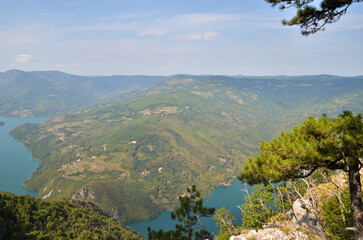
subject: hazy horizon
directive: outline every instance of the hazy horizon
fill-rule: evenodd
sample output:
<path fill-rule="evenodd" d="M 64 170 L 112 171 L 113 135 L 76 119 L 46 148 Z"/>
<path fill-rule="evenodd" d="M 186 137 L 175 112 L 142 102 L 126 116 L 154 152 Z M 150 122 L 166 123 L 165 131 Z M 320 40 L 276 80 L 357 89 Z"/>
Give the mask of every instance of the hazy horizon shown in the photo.
<path fill-rule="evenodd" d="M 263 0 L 233 0 L 226 2 L 214 0 L 187 1 L 178 2 L 162 0 L 149 1 L 145 0 L 135 1 L 124 0 L 88 1 L 81 0 L 53 1 L 40 0 L 35 2 L 23 0 L 15 1 L 0 1 L 0 34 L 5 37 L 0 39 L 0 72 L 12 69 L 20 69 L 24 71 L 39 70 L 55 70 L 80 75 L 170 75 L 183 74 L 206 75 L 252 75 L 256 76 L 275 75 L 287 75 L 291 76 L 324 74 L 346 76 L 363 75 L 361 64 L 363 59 L 363 24 L 363 4 L 353 4 L 345 15 L 336 23 L 326 25 L 326 31 L 306 37 L 300 35 L 300 30 L 296 27 L 286 27 L 281 25 L 281 20 L 291 18 L 295 12 L 295 8 L 281 11 L 277 8 L 273 8 Z"/>
<path fill-rule="evenodd" d="M 290 77 L 311 76 L 321 76 L 325 75 L 329 76 L 346 77 L 358 77 L 363 76 L 363 74 L 357 75 L 340 75 L 324 73 L 311 74 L 291 75 L 284 74 L 272 75 L 258 75 L 236 74 L 196 74 L 180 73 L 164 75 L 162 74 L 154 74 L 150 75 L 146 74 L 118 74 L 93 75 L 79 74 L 75 74 L 63 71 L 57 69 L 49 70 L 28 70 L 30 71 L 19 69 L 8 69 L 10 70 L 1 71 L 0 73 L 5 73 L 9 71 L 35 72 L 59 72 L 67 74 L 72 75 L 87 77 L 101 77 L 122 76 L 155 76 L 170 77 L 182 75 L 199 76 L 218 76 L 239 77 L 253 77 L 257 78 L 276 77 Z"/>

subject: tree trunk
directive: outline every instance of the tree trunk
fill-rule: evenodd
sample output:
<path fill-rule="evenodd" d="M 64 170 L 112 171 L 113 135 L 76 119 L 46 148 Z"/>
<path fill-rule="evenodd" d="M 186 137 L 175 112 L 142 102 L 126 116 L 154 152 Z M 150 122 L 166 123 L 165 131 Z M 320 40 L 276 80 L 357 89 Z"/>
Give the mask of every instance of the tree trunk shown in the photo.
<path fill-rule="evenodd" d="M 195 214 L 194 215 L 197 219 L 198 220 L 201 227 L 206 231 L 208 235 L 208 239 L 211 240 L 213 240 L 213 238 L 209 232 L 206 228 L 201 221 L 199 216 Z"/>
<path fill-rule="evenodd" d="M 349 165 L 348 175 L 349 177 L 349 182 L 351 201 L 351 208 L 353 215 L 353 225 L 355 229 L 356 238 L 354 239 L 359 240 L 363 240 L 363 209 L 362 198 L 361 185 L 358 161 L 353 162 L 355 163 Z"/>

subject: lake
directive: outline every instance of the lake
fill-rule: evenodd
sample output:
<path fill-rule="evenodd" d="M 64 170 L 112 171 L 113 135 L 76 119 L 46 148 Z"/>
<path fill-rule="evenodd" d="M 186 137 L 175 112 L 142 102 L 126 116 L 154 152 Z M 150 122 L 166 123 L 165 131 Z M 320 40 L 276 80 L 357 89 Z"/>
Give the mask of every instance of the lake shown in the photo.
<path fill-rule="evenodd" d="M 31 153 L 26 150 L 22 144 L 9 135 L 9 132 L 15 128 L 25 123 L 39 123 L 44 121 L 44 118 L 6 118 L 0 116 L 0 120 L 6 124 L 0 127 L 0 191 L 11 192 L 17 195 L 27 194 L 33 196 L 38 196 L 38 191 L 30 191 L 23 187 L 22 182 L 29 180 L 31 175 L 38 167 L 38 163 L 32 159 Z"/>
<path fill-rule="evenodd" d="M 235 223 L 240 226 L 242 222 L 242 215 L 240 210 L 237 206 L 241 205 L 244 201 L 245 191 L 244 192 L 245 186 L 236 179 L 231 186 L 221 186 L 216 188 L 209 196 L 204 199 L 204 205 L 209 207 L 213 207 L 217 210 L 223 207 L 231 211 L 231 213 L 235 218 Z M 131 228 L 147 237 L 147 228 L 150 227 L 154 230 L 162 229 L 166 231 L 174 229 L 176 223 L 178 223 L 177 221 L 173 221 L 170 217 L 171 211 L 166 211 L 154 219 L 144 221 L 140 221 L 132 222 L 125 225 Z M 211 231 L 216 235 L 218 235 L 219 229 L 216 225 L 216 222 L 211 218 L 202 218 L 202 221 L 210 232 Z M 251 187 L 248 187 L 248 190 L 251 191 Z"/>

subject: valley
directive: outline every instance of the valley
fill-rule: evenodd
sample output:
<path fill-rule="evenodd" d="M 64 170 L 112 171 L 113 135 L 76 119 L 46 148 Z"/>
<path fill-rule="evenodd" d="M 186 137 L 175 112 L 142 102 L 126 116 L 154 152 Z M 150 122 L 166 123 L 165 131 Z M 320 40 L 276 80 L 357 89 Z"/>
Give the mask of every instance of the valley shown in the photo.
<path fill-rule="evenodd" d="M 39 191 L 39 196 L 44 199 L 73 198 L 90 200 L 98 204 L 120 222 L 128 222 L 155 217 L 163 211 L 172 209 L 177 202 L 177 197 L 194 182 L 205 197 L 217 186 L 232 183 L 234 177 L 240 173 L 243 161 L 258 152 L 258 146 L 261 139 L 270 140 L 283 130 L 288 130 L 310 115 L 321 116 L 324 112 L 333 117 L 347 109 L 356 112 L 362 112 L 363 100 L 362 77 L 353 77 L 347 78 L 327 75 L 292 77 L 254 77 L 201 76 L 177 75 L 146 89 L 140 89 L 123 95 L 123 100 L 108 101 L 90 107 L 61 114 L 40 124 L 25 124 L 12 131 L 11 135 L 23 143 L 40 165 L 29 181 L 25 182 L 27 189 Z"/>
<path fill-rule="evenodd" d="M 330 0 L 132 1 L 45 1 L 2 1 L 0 9 L 0 79 L 0 240 L 67 239 L 232 240 L 246 239 L 337 240 L 363 240 L 363 206 L 362 202 L 363 132 L 363 0 Z"/>

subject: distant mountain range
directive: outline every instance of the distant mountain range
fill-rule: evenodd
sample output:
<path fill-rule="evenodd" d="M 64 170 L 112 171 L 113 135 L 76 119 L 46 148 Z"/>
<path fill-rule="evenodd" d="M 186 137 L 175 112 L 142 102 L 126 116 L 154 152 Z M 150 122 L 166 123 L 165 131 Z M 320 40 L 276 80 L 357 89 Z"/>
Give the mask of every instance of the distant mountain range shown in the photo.
<path fill-rule="evenodd" d="M 78 76 L 56 71 L 43 71 L 25 72 L 17 70 L 11 70 L 4 73 L 0 73 L 0 115 L 5 116 L 30 117 L 33 116 L 47 116 L 92 105 L 116 97 L 120 97 L 124 94 L 137 89 L 149 87 L 154 85 L 166 79 L 166 77 L 160 76 L 122 76 L 94 77 Z"/>
<path fill-rule="evenodd" d="M 26 124 L 10 132 L 17 140 L 22 141 L 41 165 L 25 185 L 29 189 L 39 191 L 41 198 L 65 198 L 88 199 L 102 206 L 110 214 L 121 222 L 126 222 L 154 217 L 163 210 L 174 208 L 178 196 L 194 182 L 205 196 L 216 186 L 231 183 L 234 176 L 239 173 L 243 161 L 257 152 L 260 139 L 270 140 L 282 131 L 289 129 L 311 115 L 320 116 L 324 113 L 334 117 L 344 110 L 363 113 L 363 77 L 342 77 L 325 75 L 290 77 L 246 77 L 177 75 L 160 81 L 163 77 L 155 79 L 156 84 L 145 89 L 139 89 L 122 95 L 122 100 L 104 102 L 81 110 L 76 110 L 58 115 L 40 124 Z"/>

